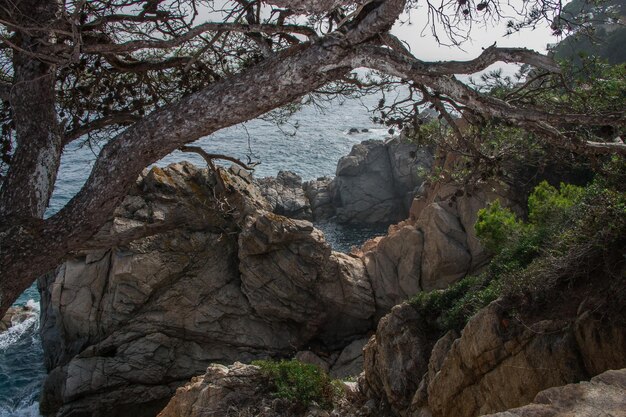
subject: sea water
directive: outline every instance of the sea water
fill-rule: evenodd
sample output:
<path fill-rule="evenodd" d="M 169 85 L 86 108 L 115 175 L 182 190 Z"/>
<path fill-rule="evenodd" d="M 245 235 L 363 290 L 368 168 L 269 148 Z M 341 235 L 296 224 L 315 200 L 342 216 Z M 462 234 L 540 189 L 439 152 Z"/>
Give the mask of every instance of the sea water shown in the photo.
<path fill-rule="evenodd" d="M 362 100 L 333 101 L 325 110 L 307 106 L 291 117 L 287 123 L 279 126 L 268 121 L 256 120 L 220 131 L 194 143 L 210 153 L 218 153 L 236 157 L 245 162 L 249 160 L 259 162 L 254 171 L 255 177 L 275 176 L 279 170 L 291 170 L 306 180 L 334 174 L 338 159 L 348 153 L 353 145 L 367 139 L 382 139 L 390 134 L 386 129 L 372 123 L 366 107 L 372 108 L 377 101 L 378 97 L 369 97 Z M 17 300 L 16 305 L 30 304 L 34 311 L 26 320 L 0 335 L 0 417 L 22 417 L 39 416 L 37 403 L 45 372 L 43 365 L 43 353 L 39 336 L 39 294 L 34 285 Z M 98 144 L 73 143 L 64 154 L 54 193 L 46 215 L 50 216 L 63 207 L 83 185 L 99 151 Z M 384 234 L 385 227 L 349 227 L 326 222 L 318 224 L 335 250 L 348 251 L 352 245 L 359 245 L 372 236 Z M 205 166 L 204 160 L 197 155 L 177 151 L 158 162 L 160 166 L 186 159 L 200 166 Z M 359 133 L 348 133 L 351 128 L 359 129 Z"/>

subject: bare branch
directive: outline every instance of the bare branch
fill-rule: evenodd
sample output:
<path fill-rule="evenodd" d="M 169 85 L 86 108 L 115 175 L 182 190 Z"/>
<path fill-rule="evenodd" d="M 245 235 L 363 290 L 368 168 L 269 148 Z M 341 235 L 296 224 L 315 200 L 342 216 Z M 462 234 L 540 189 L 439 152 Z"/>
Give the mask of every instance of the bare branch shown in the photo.
<path fill-rule="evenodd" d="M 267 3 L 280 7 L 286 8 L 301 13 L 327 13 L 339 7 L 355 4 L 361 4 L 367 2 L 363 0 L 357 1 L 359 0 L 266 0 Z"/>
<path fill-rule="evenodd" d="M 121 126 L 129 125 L 139 120 L 139 117 L 128 113 L 120 113 L 96 119 L 86 124 L 84 124 L 66 133 L 63 140 L 63 146 L 65 146 L 71 142 L 85 135 L 97 130 L 100 130 L 107 127 L 116 125 Z"/>
<path fill-rule="evenodd" d="M 180 151 L 185 152 L 196 153 L 203 157 L 207 163 L 212 164 L 213 159 L 220 159 L 229 161 L 234 163 L 242 167 L 247 170 L 253 170 L 255 165 L 248 165 L 244 163 L 240 160 L 236 158 L 227 155 L 219 154 L 210 154 L 205 151 L 200 147 L 196 146 L 190 146 L 186 145 L 179 148 Z"/>
<path fill-rule="evenodd" d="M 214 31 L 227 32 L 256 33 L 274 34 L 289 33 L 293 33 L 306 36 L 310 39 L 317 39 L 317 33 L 312 29 L 304 26 L 294 25 L 286 25 L 258 24 L 252 25 L 233 23 L 220 23 L 208 22 L 197 26 L 178 36 L 170 39 L 162 40 L 138 40 L 130 41 L 120 44 L 108 43 L 85 44 L 81 50 L 86 53 L 126 53 L 144 49 L 163 49 L 172 48 L 183 44 L 206 32 Z"/>
<path fill-rule="evenodd" d="M 142 72 L 160 70 L 176 67 L 181 67 L 185 66 L 192 61 L 192 57 L 173 57 L 165 59 L 161 61 L 142 60 L 136 61 L 125 61 L 113 54 L 104 54 L 103 56 L 110 65 L 114 68 L 124 72 Z"/>

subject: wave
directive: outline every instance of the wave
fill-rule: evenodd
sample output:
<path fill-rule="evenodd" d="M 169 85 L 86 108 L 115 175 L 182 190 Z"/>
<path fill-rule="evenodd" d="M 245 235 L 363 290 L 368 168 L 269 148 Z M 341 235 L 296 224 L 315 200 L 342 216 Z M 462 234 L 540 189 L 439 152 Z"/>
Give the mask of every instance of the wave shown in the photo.
<path fill-rule="evenodd" d="M 12 318 L 12 326 L 6 331 L 0 335 L 0 352 L 6 350 L 24 337 L 36 333 L 39 325 L 39 314 L 40 308 L 39 303 L 31 299 L 26 304 L 27 309 L 24 311 L 14 315 Z"/>
<path fill-rule="evenodd" d="M 16 408 L 8 409 L 0 408 L 0 417 L 40 417 L 39 408 L 39 404 L 29 399 L 28 401 L 23 401 L 27 404 L 19 404 Z"/>
<path fill-rule="evenodd" d="M 11 327 L 0 335 L 0 417 L 40 417 L 38 399 L 44 371 L 41 365 L 42 359 L 41 343 L 38 335 L 40 304 L 33 299 L 29 299 L 25 304 L 25 309 L 12 316 Z"/>

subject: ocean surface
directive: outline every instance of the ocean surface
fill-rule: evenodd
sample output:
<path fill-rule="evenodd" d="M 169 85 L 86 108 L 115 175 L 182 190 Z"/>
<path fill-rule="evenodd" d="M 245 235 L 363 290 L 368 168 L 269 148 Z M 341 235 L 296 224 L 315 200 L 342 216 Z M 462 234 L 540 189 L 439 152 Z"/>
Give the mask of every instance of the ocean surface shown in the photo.
<path fill-rule="evenodd" d="M 334 101 L 324 111 L 309 105 L 291 117 L 288 122 L 280 126 L 266 121 L 256 120 L 220 131 L 195 143 L 208 152 L 224 154 L 240 158 L 244 162 L 250 160 L 260 162 L 254 173 L 255 177 L 275 176 L 279 170 L 290 170 L 297 173 L 305 180 L 334 175 L 337 162 L 340 157 L 348 154 L 353 145 L 367 139 L 383 139 L 389 135 L 388 130 L 372 123 L 366 107 L 373 108 L 379 97 L 367 97 L 359 100 Z M 39 336 L 39 293 L 34 285 L 17 300 L 16 305 L 30 305 L 34 310 L 25 320 L 0 336 L 0 417 L 22 417 L 39 416 L 37 401 L 45 372 L 42 362 L 43 353 Z M 70 146 L 63 156 L 56 187 L 46 216 L 51 216 L 67 203 L 84 183 L 99 150 L 98 145 L 76 144 Z M 369 238 L 386 233 L 386 227 L 348 227 L 326 222 L 317 225 L 325 234 L 328 242 L 332 244 L 334 250 L 347 251 L 354 245 L 359 245 Z M 156 164 L 164 165 L 185 159 L 203 167 L 205 163 L 197 154 L 174 152 Z M 360 133 L 348 133 L 352 127 L 358 129 Z"/>

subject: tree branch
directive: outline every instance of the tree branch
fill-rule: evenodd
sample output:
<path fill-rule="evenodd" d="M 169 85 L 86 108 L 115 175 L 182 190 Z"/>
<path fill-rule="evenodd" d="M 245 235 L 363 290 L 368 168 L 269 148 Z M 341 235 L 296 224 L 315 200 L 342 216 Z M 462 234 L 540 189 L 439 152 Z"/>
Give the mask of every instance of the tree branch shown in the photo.
<path fill-rule="evenodd" d="M 113 67 L 118 70 L 125 72 L 137 72 L 135 73 L 150 71 L 161 70 L 176 67 L 181 67 L 186 65 L 193 59 L 190 57 L 172 57 L 159 61 L 144 60 L 136 61 L 125 61 L 113 54 L 103 54 L 104 59 Z"/>
<path fill-rule="evenodd" d="M 445 63 L 426 63 L 388 49 L 367 45 L 360 48 L 357 57 L 350 58 L 354 67 L 369 67 L 406 80 L 411 80 L 419 84 L 426 85 L 438 92 L 446 95 L 454 100 L 489 116 L 511 121 L 545 136 L 553 141 L 556 145 L 578 151 L 587 151 L 593 153 L 617 153 L 626 154 L 626 144 L 610 144 L 608 146 L 590 145 L 586 143 L 573 143 L 552 125 L 567 125 L 572 123 L 595 124 L 625 123 L 626 115 L 622 114 L 597 115 L 569 114 L 557 114 L 538 109 L 516 107 L 494 97 L 484 95 L 470 88 L 449 74 L 454 69 L 460 69 L 459 63 L 453 63 L 449 66 Z M 483 54 L 480 59 L 469 61 L 469 66 L 472 70 L 481 69 L 504 57 L 513 57 L 508 47 L 502 54 L 496 49 Z M 546 60 L 533 58 L 537 53 L 526 51 L 519 55 L 520 59 L 542 65 L 546 69 Z M 434 71 L 438 68 L 441 72 Z"/>
<path fill-rule="evenodd" d="M 99 118 L 82 125 L 66 133 L 63 140 L 63 147 L 80 137 L 97 130 L 116 125 L 124 126 L 129 125 L 139 120 L 141 117 L 128 113 L 119 113 Z"/>
<path fill-rule="evenodd" d="M 219 154 L 210 154 L 205 151 L 200 147 L 196 146 L 191 146 L 185 145 L 178 149 L 183 152 L 194 153 L 199 154 L 207 163 L 212 164 L 213 159 L 220 159 L 229 161 L 234 163 L 242 167 L 247 170 L 254 170 L 254 165 L 248 165 L 244 163 L 240 160 L 236 158 L 227 155 Z"/>
<path fill-rule="evenodd" d="M 233 23 L 220 23 L 208 22 L 197 26 L 178 36 L 167 40 L 138 40 L 126 42 L 121 44 L 105 43 L 85 44 L 82 48 L 83 52 L 92 54 L 117 53 L 115 54 L 132 52 L 142 49 L 166 49 L 179 46 L 206 32 L 212 31 L 229 32 L 254 33 L 279 34 L 284 33 L 291 33 L 300 34 L 306 36 L 310 39 L 316 39 L 318 36 L 314 30 L 308 27 L 296 25 L 285 25 L 257 24 L 253 25 Z"/>

